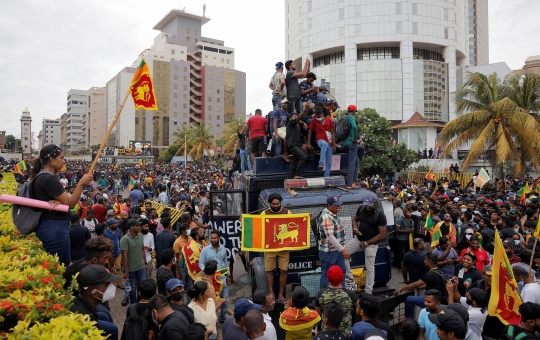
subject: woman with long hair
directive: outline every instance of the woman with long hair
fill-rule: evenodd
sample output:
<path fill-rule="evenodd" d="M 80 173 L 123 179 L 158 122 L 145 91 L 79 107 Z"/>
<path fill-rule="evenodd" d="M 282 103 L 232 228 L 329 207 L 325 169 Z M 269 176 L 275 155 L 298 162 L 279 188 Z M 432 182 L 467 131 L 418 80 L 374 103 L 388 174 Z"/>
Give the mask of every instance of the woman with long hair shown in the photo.
<path fill-rule="evenodd" d="M 454 276 L 453 281 L 457 281 L 457 288 L 460 296 L 465 296 L 466 291 L 478 280 L 482 279 L 482 275 L 476 267 L 477 258 L 472 252 L 468 252 L 463 255 L 463 262 L 457 265 Z"/>
<path fill-rule="evenodd" d="M 195 322 L 203 324 L 208 330 L 212 330 L 217 335 L 217 308 L 213 298 L 211 298 L 211 290 L 210 290 L 207 282 L 203 281 L 199 281 L 188 289 L 188 296 L 192 299 L 188 306 L 194 311 Z"/>
<path fill-rule="evenodd" d="M 71 210 L 77 205 L 85 186 L 91 181 L 92 177 L 86 174 L 81 178 L 71 196 L 64 189 L 55 173 L 62 169 L 65 163 L 64 158 L 64 153 L 61 148 L 53 144 L 49 144 L 41 149 L 38 158 L 34 160 L 30 179 L 34 180 L 34 190 L 33 195 L 35 199 L 48 202 L 52 207 L 61 204 L 68 205 Z M 41 215 L 39 224 L 35 233 L 41 241 L 45 250 L 50 254 L 57 255 L 62 263 L 67 267 L 71 263 L 70 252 L 70 242 L 68 229 L 70 220 L 69 213 L 50 210 L 44 210 Z"/>

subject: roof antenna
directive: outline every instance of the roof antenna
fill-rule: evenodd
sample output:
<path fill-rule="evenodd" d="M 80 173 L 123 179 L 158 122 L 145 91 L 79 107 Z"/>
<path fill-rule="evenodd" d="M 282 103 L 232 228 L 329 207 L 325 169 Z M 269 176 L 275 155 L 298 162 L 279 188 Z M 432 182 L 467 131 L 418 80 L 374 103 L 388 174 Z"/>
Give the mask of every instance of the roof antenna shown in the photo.
<path fill-rule="evenodd" d="M 203 17 L 205 17 L 206 8 L 206 4 L 204 4 L 203 7 Z"/>

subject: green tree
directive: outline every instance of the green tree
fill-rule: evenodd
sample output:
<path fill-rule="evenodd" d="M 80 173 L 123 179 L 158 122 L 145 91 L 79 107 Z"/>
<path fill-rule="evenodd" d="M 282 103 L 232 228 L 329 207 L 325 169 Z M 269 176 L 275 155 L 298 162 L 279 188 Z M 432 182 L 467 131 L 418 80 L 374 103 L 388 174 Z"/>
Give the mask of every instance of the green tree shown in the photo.
<path fill-rule="evenodd" d="M 360 171 L 363 175 L 370 176 L 375 174 L 382 175 L 392 175 L 396 172 L 406 169 L 411 164 L 417 160 L 415 153 L 407 148 L 403 142 L 392 147 L 392 123 L 385 118 L 380 116 L 375 109 L 368 108 L 359 111 L 356 117 L 358 128 L 358 132 L 360 136 L 365 135 L 364 140 L 366 152 L 360 164 Z"/>
<path fill-rule="evenodd" d="M 532 114 L 540 122 L 540 75 L 536 74 L 528 73 L 523 76 L 518 76 L 512 73 L 505 81 L 508 85 L 508 97 L 521 108 L 530 114 Z"/>
<path fill-rule="evenodd" d="M 239 140 L 238 135 L 239 126 L 242 125 L 243 118 L 241 117 L 235 119 L 231 122 L 227 123 L 224 130 L 223 136 L 220 140 L 226 142 L 222 146 L 221 152 L 225 154 L 234 154 L 237 148 Z"/>
<path fill-rule="evenodd" d="M 172 144 L 174 145 L 170 145 L 165 151 L 163 151 L 159 157 L 159 160 L 165 163 L 170 163 L 172 159 L 176 154 L 178 152 L 179 146 L 175 144 Z"/>
<path fill-rule="evenodd" d="M 205 152 L 210 156 L 210 146 L 215 144 L 213 135 L 209 128 L 204 121 L 199 124 L 193 124 L 189 129 L 185 127 L 181 130 L 177 131 L 179 135 L 186 133 L 187 135 L 187 153 L 195 160 L 200 160 L 204 156 Z M 183 148 L 184 140 L 180 138 L 176 140 L 181 143 L 174 143 L 179 145 L 179 150 L 178 148 L 177 154 L 183 154 L 184 150 Z M 179 137 L 180 136 L 176 136 L 176 131 L 174 136 Z"/>
<path fill-rule="evenodd" d="M 185 123 L 182 127 L 177 129 L 173 134 L 175 138 L 173 145 L 177 145 L 177 149 L 175 155 L 181 155 L 183 156 L 185 151 L 187 153 L 191 148 L 188 138 L 189 129 Z"/>
<path fill-rule="evenodd" d="M 462 169 L 466 169 L 474 163 L 484 153 L 491 155 L 493 163 L 500 165 L 511 162 L 515 162 L 515 172 L 521 175 L 524 171 L 526 161 L 531 161 L 534 167 L 540 165 L 540 125 L 535 118 L 508 97 L 510 95 L 512 86 L 501 81 L 495 72 L 489 76 L 479 73 L 469 73 L 462 89 L 455 92 L 456 111 L 465 113 L 448 123 L 441 132 L 441 143 L 445 146 L 445 156 L 460 146 L 472 142 L 469 153 L 463 163 Z"/>

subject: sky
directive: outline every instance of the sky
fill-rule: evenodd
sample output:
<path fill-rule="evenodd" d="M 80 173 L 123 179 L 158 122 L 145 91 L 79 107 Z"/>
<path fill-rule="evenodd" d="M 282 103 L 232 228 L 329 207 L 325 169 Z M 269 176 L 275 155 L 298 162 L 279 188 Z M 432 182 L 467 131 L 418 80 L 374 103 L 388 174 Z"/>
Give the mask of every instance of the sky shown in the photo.
<path fill-rule="evenodd" d="M 33 119 L 32 129 L 37 137 L 43 118 L 58 119 L 67 109 L 67 92 L 71 89 L 85 90 L 95 86 L 102 87 L 122 69 L 131 65 L 145 48 L 150 48 L 158 31 L 152 29 L 172 8 L 183 8 L 187 11 L 201 14 L 206 3 L 206 14 L 211 20 L 203 26 L 201 34 L 206 37 L 224 40 L 225 46 L 235 48 L 235 68 L 247 74 L 247 115 L 259 107 L 265 111 L 271 110 L 271 99 L 268 84 L 277 61 L 285 61 L 284 24 L 285 1 L 239 0 L 156 0 L 152 1 L 134 0 L 18 0 L 14 1 L 3 1 L 0 13 L 0 89 L 1 115 L 0 130 L 5 130 L 7 134 L 20 135 L 20 115 L 27 106 Z M 540 0 L 489 0 L 489 25 L 490 63 L 505 62 L 512 69 L 518 69 L 522 67 L 526 58 L 532 55 L 540 55 L 540 35 L 533 32 L 540 32 Z"/>

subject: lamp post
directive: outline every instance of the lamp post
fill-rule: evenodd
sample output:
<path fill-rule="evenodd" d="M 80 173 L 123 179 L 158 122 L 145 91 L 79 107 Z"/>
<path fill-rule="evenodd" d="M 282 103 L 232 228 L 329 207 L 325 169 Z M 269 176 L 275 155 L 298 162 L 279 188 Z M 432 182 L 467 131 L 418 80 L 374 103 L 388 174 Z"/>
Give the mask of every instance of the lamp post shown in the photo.
<path fill-rule="evenodd" d="M 184 122 L 183 124 L 185 141 L 184 144 L 184 154 L 185 166 L 187 169 L 187 124 Z"/>

